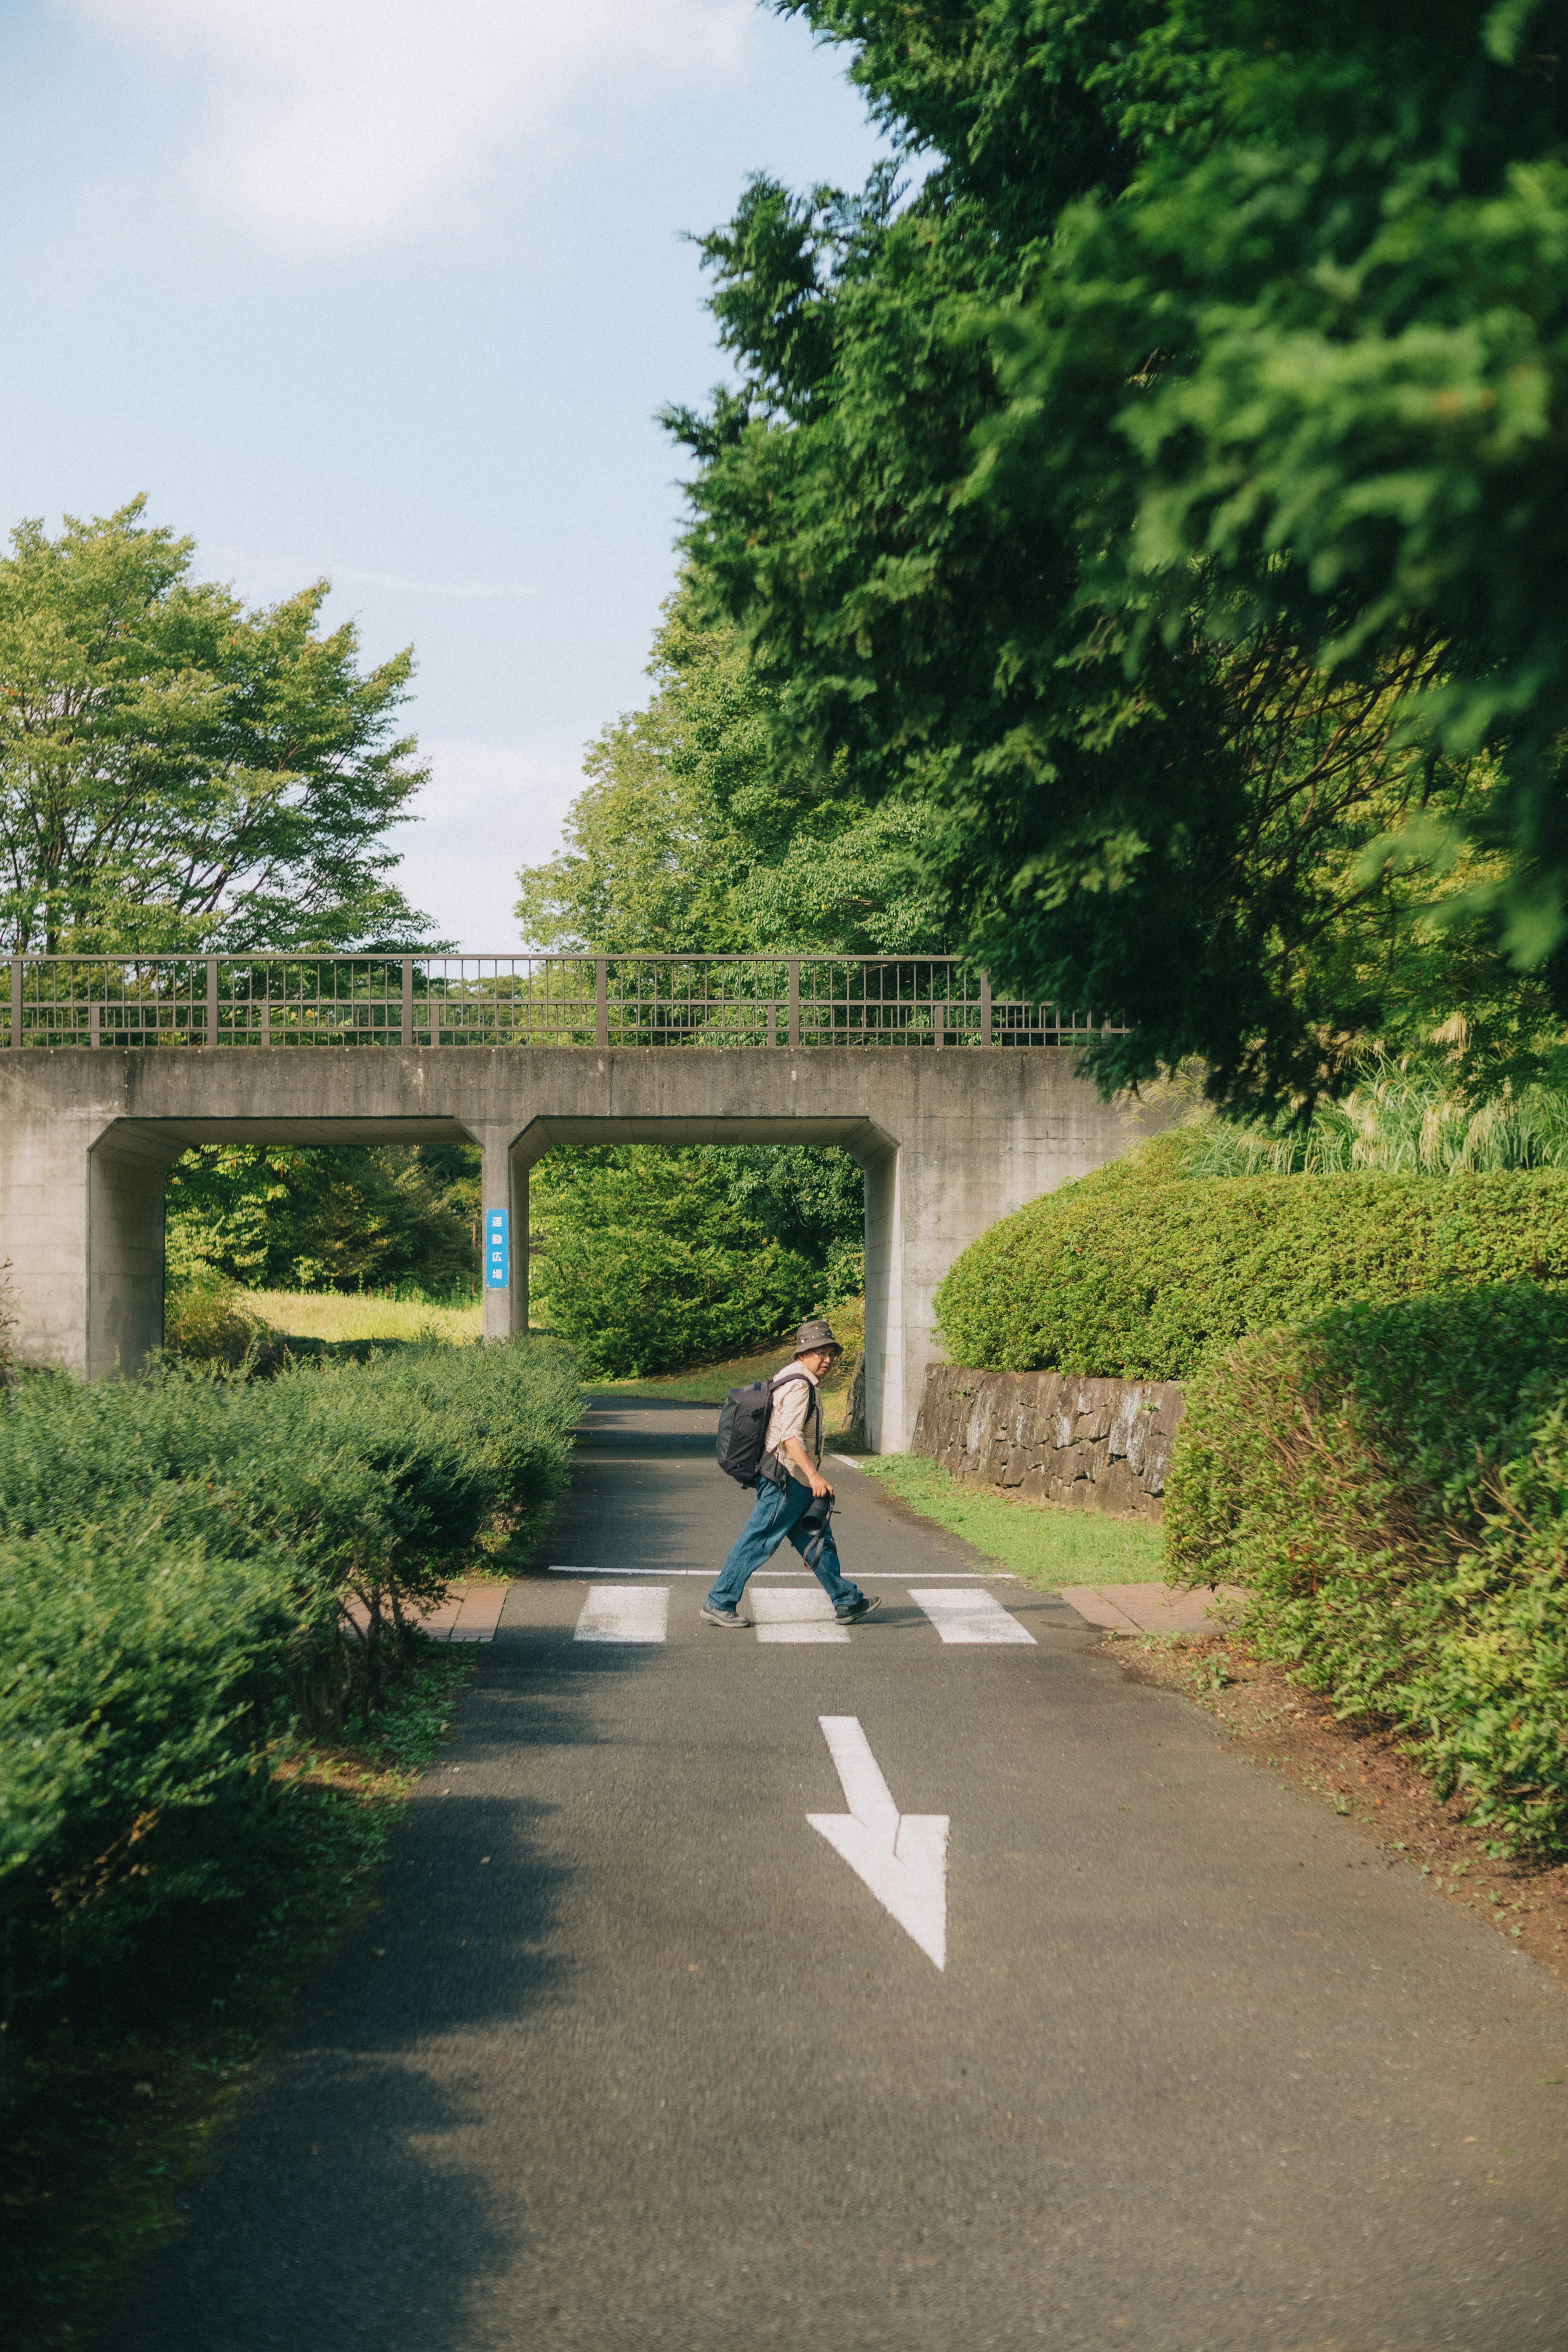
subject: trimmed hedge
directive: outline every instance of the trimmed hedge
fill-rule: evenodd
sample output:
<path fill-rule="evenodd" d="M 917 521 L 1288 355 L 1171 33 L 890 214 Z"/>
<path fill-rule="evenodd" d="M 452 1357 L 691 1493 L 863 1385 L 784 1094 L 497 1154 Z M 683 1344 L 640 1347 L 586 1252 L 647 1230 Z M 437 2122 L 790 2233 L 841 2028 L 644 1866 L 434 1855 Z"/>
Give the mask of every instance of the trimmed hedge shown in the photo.
<path fill-rule="evenodd" d="M 942 1336 L 954 1361 L 995 1370 L 1055 1369 L 1072 1375 L 1186 1381 L 1208 1356 L 1253 1330 L 1304 1322 L 1341 1306 L 1526 1280 L 1549 1287 L 1568 1284 L 1568 1171 L 1514 1171 L 1430 1178 L 1356 1173 L 1202 1179 L 1183 1175 L 1180 1139 L 1164 1139 L 1036 1201 L 992 1227 L 959 1256 L 935 1296 Z"/>
<path fill-rule="evenodd" d="M 1568 1846 L 1568 1295 L 1521 1284 L 1334 1313 L 1299 1331 L 1253 1334 L 1194 1383 L 1175 1448 L 1164 1523 L 1169 1573 L 1185 1582 L 1234 1580 L 1246 1588 L 1245 1633 L 1348 1717 L 1388 1722 L 1405 1732 L 1445 1796 L 1458 1792 L 1472 1818 L 1491 1826 L 1499 1849 L 1552 1853 Z"/>
<path fill-rule="evenodd" d="M 580 1395 L 574 1360 L 559 1344 L 533 1339 L 459 1349 L 437 1344 L 358 1365 L 289 1370 L 269 1381 L 178 1375 L 84 1387 L 58 1374 L 28 1377 L 0 1407 L 0 1937 L 6 1958 L 6 2015 L 45 1986 L 71 1935 L 108 1949 L 135 1922 L 176 1903 L 222 1895 L 237 1821 L 272 1801 L 273 1767 L 296 1736 L 340 1731 L 348 1713 L 371 1708 L 416 1642 L 409 1603 L 428 1601 L 486 1544 L 541 1510 L 564 1483 Z M 357 1596 L 369 1623 L 356 1633 L 343 1609 Z"/>

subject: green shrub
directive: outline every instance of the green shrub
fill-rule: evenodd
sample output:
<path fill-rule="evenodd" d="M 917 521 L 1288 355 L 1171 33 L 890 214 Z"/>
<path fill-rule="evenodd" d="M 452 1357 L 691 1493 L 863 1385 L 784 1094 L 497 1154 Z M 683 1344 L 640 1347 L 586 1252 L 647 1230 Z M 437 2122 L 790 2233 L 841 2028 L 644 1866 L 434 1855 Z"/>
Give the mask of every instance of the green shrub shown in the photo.
<path fill-rule="evenodd" d="M 836 1283 L 850 1283 L 858 1270 L 846 1252 L 834 1256 L 835 1222 L 844 1214 L 846 1176 L 859 1183 L 858 1172 L 844 1156 L 795 1153 L 769 1183 L 766 1154 L 700 1147 L 671 1151 L 635 1145 L 552 1152 L 532 1171 L 532 1219 L 545 1238 L 535 1265 L 533 1290 L 541 1313 L 576 1349 L 587 1373 L 609 1377 L 640 1376 L 723 1358 L 768 1340 L 811 1312 Z M 815 1193 L 805 1165 L 817 1156 L 825 1183 Z M 791 1234 L 824 1254 L 815 1257 L 784 1237 Z"/>
<path fill-rule="evenodd" d="M 203 1265 L 167 1290 L 164 1312 L 164 1344 L 169 1352 L 185 1363 L 219 1365 L 235 1370 L 248 1360 L 258 1366 L 271 1366 L 281 1361 L 282 1343 L 236 1282 L 214 1267 Z"/>
<path fill-rule="evenodd" d="M 191 1817 L 263 1801 L 265 1748 L 289 1723 L 289 1659 L 300 1615 L 285 1570 L 208 1556 L 185 1538 L 173 1538 L 153 1514 L 132 1507 L 96 1525 L 47 1532 L 0 1547 L 0 1909 L 11 1980 L 6 2010 L 39 1974 L 40 1940 L 56 1946 L 84 1920 L 142 1918 L 174 1903 L 222 1891 L 222 1860 Z"/>
<path fill-rule="evenodd" d="M 142 1381 L 82 1386 L 59 1374 L 26 1378 L 0 1408 L 0 1941 L 9 1958 L 11 2006 L 37 1992 L 62 1933 L 113 1939 L 151 1912 L 221 1891 L 237 1819 L 267 1801 L 278 1745 L 297 1731 L 336 1731 L 349 1707 L 373 1706 L 416 1641 L 410 1604 L 432 1601 L 480 1545 L 526 1526 L 564 1483 L 579 1397 L 573 1359 L 557 1342 L 526 1340 L 458 1349 L 438 1343 L 359 1364 L 287 1369 L 268 1381 L 167 1370 Z M 363 1604 L 358 1630 L 344 1616 L 351 1598 Z"/>
<path fill-rule="evenodd" d="M 816 1303 L 822 1284 L 809 1263 L 761 1236 L 748 1247 L 733 1249 L 653 1231 L 572 1232 L 552 1241 L 544 1300 L 554 1328 L 572 1343 L 590 1377 L 638 1377 L 734 1355 L 802 1320 Z"/>
<path fill-rule="evenodd" d="M 1253 1334 L 1194 1382 L 1176 1443 L 1164 1519 L 1169 1573 L 1184 1581 L 1237 1581 L 1247 1590 L 1246 1633 L 1349 1717 L 1382 1720 L 1403 1729 L 1445 1795 L 1457 1792 L 1506 1849 L 1558 1850 L 1568 1841 L 1568 1295 L 1522 1284 L 1333 1313 L 1300 1331 Z"/>
<path fill-rule="evenodd" d="M 935 1296 L 942 1334 L 954 1360 L 992 1370 L 1056 1369 L 1076 1375 L 1187 1380 L 1210 1354 L 1251 1331 L 1302 1323 L 1338 1307 L 1521 1280 L 1568 1285 L 1568 1171 L 1511 1171 L 1439 1178 L 1355 1173 L 1201 1179 L 1182 1173 L 1186 1139 L 1171 1137 L 1043 1197 L 988 1230 L 958 1258 Z"/>
<path fill-rule="evenodd" d="M 582 1406 L 577 1356 L 559 1339 L 538 1338 L 454 1349 L 438 1342 L 388 1351 L 367 1366 L 360 1381 L 396 1409 L 449 1415 L 490 1482 L 492 1509 L 515 1522 L 526 1520 L 552 1500 L 566 1481 L 570 1457 L 570 1433 Z"/>

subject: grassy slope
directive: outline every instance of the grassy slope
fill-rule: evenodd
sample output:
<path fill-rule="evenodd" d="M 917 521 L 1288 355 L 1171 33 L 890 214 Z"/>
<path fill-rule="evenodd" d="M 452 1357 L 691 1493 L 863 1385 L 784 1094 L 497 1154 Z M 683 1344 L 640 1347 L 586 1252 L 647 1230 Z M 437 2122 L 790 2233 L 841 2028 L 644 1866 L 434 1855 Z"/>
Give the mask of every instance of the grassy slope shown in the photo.
<path fill-rule="evenodd" d="M 416 1300 L 334 1294 L 302 1294 L 256 1289 L 246 1296 L 269 1328 L 287 1336 L 331 1340 L 411 1339 L 432 1333 L 455 1342 L 479 1339 L 483 1308 L 479 1301 L 458 1307 L 437 1306 Z"/>
<path fill-rule="evenodd" d="M 1161 1530 L 1140 1523 L 1109 1518 L 1064 1507 L 1013 1500 L 994 1489 L 966 1486 L 931 1461 L 912 1454 L 861 1458 L 858 1466 L 919 1515 L 949 1530 L 1035 1586 L 1055 1590 L 1063 1585 L 1098 1586 L 1160 1580 L 1163 1575 Z"/>

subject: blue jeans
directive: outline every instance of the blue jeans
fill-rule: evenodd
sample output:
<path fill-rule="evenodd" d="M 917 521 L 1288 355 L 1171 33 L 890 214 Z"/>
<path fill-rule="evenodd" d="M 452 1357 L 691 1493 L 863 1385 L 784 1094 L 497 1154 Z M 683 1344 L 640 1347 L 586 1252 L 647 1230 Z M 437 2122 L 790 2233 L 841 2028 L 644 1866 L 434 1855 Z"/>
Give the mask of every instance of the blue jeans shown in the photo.
<path fill-rule="evenodd" d="M 710 1607 L 734 1612 L 752 1574 L 765 1562 L 786 1538 L 802 1557 L 822 1530 L 799 1530 L 797 1523 L 812 1500 L 809 1486 L 792 1476 L 783 1488 L 763 1475 L 756 1482 L 756 1502 L 749 1521 L 730 1552 L 706 1601 Z M 843 1578 L 831 1528 L 825 1533 L 813 1570 L 838 1614 L 863 1597 L 857 1586 Z"/>

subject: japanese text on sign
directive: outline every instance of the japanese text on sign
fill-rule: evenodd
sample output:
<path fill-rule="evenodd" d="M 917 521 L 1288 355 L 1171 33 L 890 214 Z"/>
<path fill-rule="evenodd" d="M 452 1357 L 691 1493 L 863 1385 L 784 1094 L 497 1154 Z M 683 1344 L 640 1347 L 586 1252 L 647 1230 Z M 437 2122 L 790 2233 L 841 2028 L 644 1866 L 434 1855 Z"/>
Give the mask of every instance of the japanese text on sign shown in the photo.
<path fill-rule="evenodd" d="M 485 1286 L 490 1289 L 505 1289 L 510 1284 L 509 1214 L 505 1210 L 491 1210 L 485 1214 Z"/>

